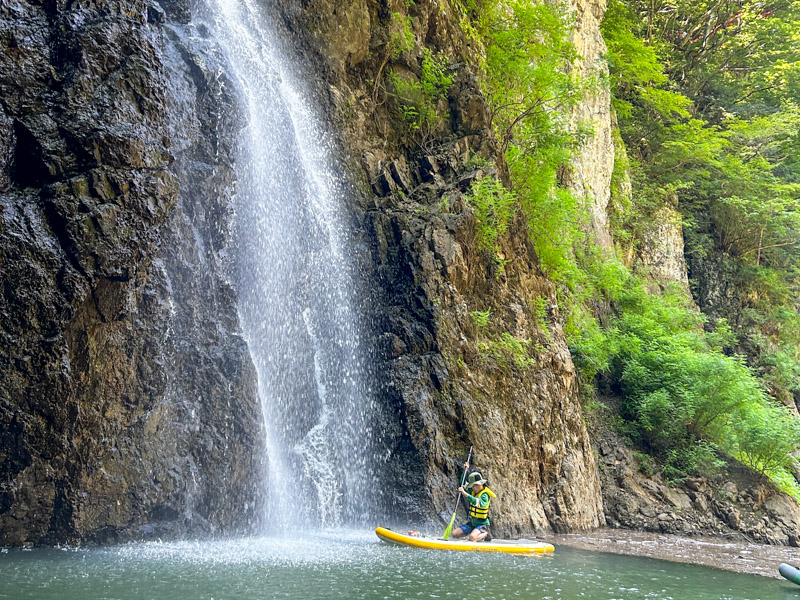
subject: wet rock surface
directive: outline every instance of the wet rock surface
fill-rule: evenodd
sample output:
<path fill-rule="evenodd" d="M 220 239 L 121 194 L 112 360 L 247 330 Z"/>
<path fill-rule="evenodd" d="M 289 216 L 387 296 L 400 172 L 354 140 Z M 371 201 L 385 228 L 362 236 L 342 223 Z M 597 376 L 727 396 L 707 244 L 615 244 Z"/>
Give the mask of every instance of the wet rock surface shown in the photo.
<path fill-rule="evenodd" d="M 243 527 L 254 517 L 260 438 L 253 369 L 238 329 L 234 294 L 223 278 L 221 262 L 228 208 L 220 203 L 232 184 L 230 169 L 231 139 L 239 120 L 221 101 L 226 95 L 212 48 L 203 47 L 202 37 L 183 27 L 189 6 L 175 1 L 162 7 L 144 1 L 45 3 L 11 0 L 0 5 L 0 280 L 4 289 L 0 315 L 0 544 L 108 542 L 193 532 L 227 531 Z"/>

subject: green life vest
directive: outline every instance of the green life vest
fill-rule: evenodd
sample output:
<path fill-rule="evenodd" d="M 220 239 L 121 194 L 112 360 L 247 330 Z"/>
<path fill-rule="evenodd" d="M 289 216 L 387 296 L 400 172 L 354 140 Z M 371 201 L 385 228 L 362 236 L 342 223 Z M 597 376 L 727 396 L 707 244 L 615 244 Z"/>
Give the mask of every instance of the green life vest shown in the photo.
<path fill-rule="evenodd" d="M 488 519 L 488 513 L 491 499 L 497 497 L 488 487 L 485 487 L 478 493 L 477 497 L 471 490 L 470 495 L 479 499 L 485 493 L 490 497 L 485 507 L 480 508 L 479 504 L 474 504 L 470 503 L 469 510 L 469 514 L 470 518 L 480 521 L 484 521 Z"/>

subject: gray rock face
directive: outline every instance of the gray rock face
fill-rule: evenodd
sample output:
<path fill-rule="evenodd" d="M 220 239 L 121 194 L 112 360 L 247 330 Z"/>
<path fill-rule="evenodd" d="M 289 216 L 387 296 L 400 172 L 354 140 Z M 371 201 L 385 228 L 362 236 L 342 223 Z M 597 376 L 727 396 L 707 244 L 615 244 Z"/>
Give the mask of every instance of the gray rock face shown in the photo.
<path fill-rule="evenodd" d="M 688 291 L 689 285 L 686 260 L 684 254 L 684 241 L 681 217 L 676 207 L 666 204 L 657 210 L 651 227 L 644 231 L 641 246 L 638 250 L 637 256 L 638 266 L 644 269 L 652 279 L 662 284 L 673 282 L 678 283 Z"/>
<path fill-rule="evenodd" d="M 0 7 L 0 280 L 3 286 L 0 323 L 0 544 L 103 542 L 192 531 L 209 532 L 241 528 L 254 518 L 258 497 L 253 481 L 260 469 L 260 430 L 252 364 L 238 330 L 234 294 L 223 278 L 219 257 L 226 240 L 225 191 L 231 187 L 230 147 L 237 120 L 218 74 L 212 49 L 185 35 L 186 5 L 170 2 L 166 11 L 143 1 L 49 3 L 9 0 Z"/>
<path fill-rule="evenodd" d="M 587 138 L 571 164 L 562 177 L 564 185 L 579 198 L 583 198 L 588 208 L 591 220 L 590 229 L 598 246 L 609 248 L 612 244 L 608 212 L 611 199 L 611 184 L 615 154 L 612 132 L 613 123 L 610 92 L 607 86 L 600 85 L 575 108 L 572 115 L 572 127 L 590 127 L 592 132 Z M 608 67 L 604 56 L 607 50 L 599 27 L 606 9 L 606 0 L 569 0 L 568 6 L 576 21 L 572 39 L 579 57 L 574 66 L 580 77 L 586 80 L 596 79 L 601 80 L 608 77 Z"/>
<path fill-rule="evenodd" d="M 643 465 L 634 454 L 608 427 L 604 431 L 592 431 L 597 440 L 605 512 L 609 526 L 667 533 L 722 536 L 727 538 L 768 544 L 797 546 L 800 541 L 800 508 L 792 498 L 778 490 L 768 478 L 757 474 L 730 460 L 723 474 L 714 479 L 688 478 L 681 484 L 669 485 L 656 473 L 644 473 L 649 465 Z"/>

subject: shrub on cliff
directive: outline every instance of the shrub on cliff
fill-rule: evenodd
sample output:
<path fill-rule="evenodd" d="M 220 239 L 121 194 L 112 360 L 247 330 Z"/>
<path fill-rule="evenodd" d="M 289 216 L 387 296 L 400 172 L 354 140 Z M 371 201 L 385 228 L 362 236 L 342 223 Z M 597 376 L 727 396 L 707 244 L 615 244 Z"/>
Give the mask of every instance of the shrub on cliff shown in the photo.
<path fill-rule="evenodd" d="M 499 244 L 499 238 L 504 235 L 516 211 L 518 203 L 515 194 L 506 189 L 500 181 L 493 177 L 484 177 L 475 181 L 471 185 L 467 199 L 473 208 L 477 225 L 477 239 L 479 248 L 487 253 L 498 273 L 502 272 L 507 259 L 503 259 Z"/>
<path fill-rule="evenodd" d="M 623 399 L 621 411 L 625 433 L 640 446 L 662 457 L 666 475 L 677 478 L 713 465 L 715 448 L 741 460 L 761 473 L 773 475 L 789 465 L 791 453 L 800 446 L 800 423 L 766 394 L 761 383 L 741 357 L 724 355 L 721 350 L 731 339 L 730 330 L 723 321 L 711 332 L 703 330 L 705 317 L 692 306 L 684 291 L 675 286 L 660 294 L 649 293 L 643 281 L 630 274 L 625 284 L 615 296 L 615 311 L 603 333 L 604 345 L 571 344 L 577 364 L 604 363 L 608 377 L 618 383 Z M 604 358 L 597 359 L 585 354 L 598 346 L 603 348 Z"/>

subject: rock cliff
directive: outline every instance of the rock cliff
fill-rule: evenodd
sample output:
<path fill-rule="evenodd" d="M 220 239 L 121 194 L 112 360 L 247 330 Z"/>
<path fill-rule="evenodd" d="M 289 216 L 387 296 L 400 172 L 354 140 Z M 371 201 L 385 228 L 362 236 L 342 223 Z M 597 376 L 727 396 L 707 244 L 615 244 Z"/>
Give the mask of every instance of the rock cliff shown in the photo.
<path fill-rule="evenodd" d="M 171 4 L 168 12 L 146 1 L 46 3 L 12 0 L 0 6 L 0 202 L 0 276 L 4 294 L 0 309 L 0 544 L 103 542 L 149 536 L 238 529 L 254 516 L 257 499 L 253 476 L 261 467 L 261 439 L 253 369 L 238 327 L 234 294 L 221 275 L 220 254 L 225 245 L 232 136 L 239 125 L 217 66 L 200 38 L 189 33 L 187 6 Z"/>
<path fill-rule="evenodd" d="M 190 23 L 189 5 L 181 0 L 50 3 L 11 0 L 0 7 L 0 224 L 0 277 L 3 283 L 0 366 L 0 544 L 103 542 L 159 535 L 233 531 L 257 519 L 263 451 L 254 370 L 238 328 L 235 293 L 227 283 L 222 262 L 229 239 L 232 149 L 241 120 L 213 43 Z M 365 306 L 373 325 L 384 409 L 392 416 L 382 424 L 388 512 L 432 519 L 451 505 L 453 488 L 469 446 L 496 493 L 497 533 L 593 528 L 604 523 L 599 481 L 553 287 L 541 273 L 521 218 L 499 242 L 506 263 L 501 270 L 478 246 L 474 211 L 467 197 L 470 184 L 482 176 L 504 177 L 505 165 L 494 144 L 486 104 L 471 66 L 477 47 L 461 29 L 458 3 L 311 0 L 278 4 L 314 74 L 318 100 L 341 135 L 343 152 L 360 191 L 354 201 L 374 296 Z M 419 76 L 425 47 L 445 57 L 453 83 L 437 108 L 447 116 L 424 140 L 408 130 L 386 85 L 387 69 L 409 79 Z M 592 198 L 601 232 L 608 198 L 610 136 L 604 123 L 573 170 L 574 185 Z M 575 42 L 586 40 L 586 57 L 600 55 L 598 26 L 603 7 L 586 3 L 575 6 L 581 24 Z M 389 50 L 397 14 L 408 24 L 414 43 L 397 57 Z M 609 111 L 605 99 L 589 112 Z"/>
<path fill-rule="evenodd" d="M 605 60 L 606 46 L 600 27 L 606 7 L 606 0 L 570 0 L 569 7 L 575 23 L 572 38 L 578 57 L 574 65 L 577 75 L 591 89 L 573 111 L 571 124 L 574 129 L 582 128 L 589 131 L 580 150 L 562 176 L 563 184 L 585 202 L 590 216 L 590 228 L 596 243 L 601 247 L 608 248 L 612 246 L 612 235 L 609 224 L 609 204 L 611 200 L 611 181 L 614 170 L 615 152 L 612 131 L 614 126 L 612 112 L 610 90 L 604 82 L 608 79 L 608 67 Z"/>
<path fill-rule="evenodd" d="M 467 198 L 470 183 L 483 176 L 503 177 L 506 168 L 489 127 L 488 109 L 472 69 L 474 53 L 481 51 L 463 33 L 457 4 L 426 2 L 346 3 L 318 0 L 297 11 L 284 7 L 290 30 L 309 33 L 302 38 L 307 56 L 313 56 L 320 74 L 319 97 L 331 99 L 333 125 L 343 132 L 345 153 L 351 157 L 352 178 L 361 181 L 361 214 L 369 238 L 377 291 L 373 319 L 382 360 L 383 396 L 396 415 L 382 433 L 389 457 L 386 468 L 391 475 L 388 511 L 429 517 L 450 510 L 453 488 L 470 445 L 475 444 L 474 464 L 489 478 L 492 489 L 497 492 L 495 528 L 503 534 L 546 529 L 562 531 L 595 527 L 604 523 L 594 456 L 582 418 L 574 368 L 565 342 L 553 286 L 541 274 L 522 219 L 517 219 L 501 243 L 506 263 L 501 272 L 478 246 L 474 211 Z M 453 83 L 437 109 L 448 116 L 427 139 L 408 131 L 385 79 L 388 69 L 412 79 L 420 77 L 425 48 L 446 58 Z M 397 21 L 408 23 L 414 46 L 393 57 L 389 44 Z M 607 185 L 586 175 L 583 185 Z M 593 37 L 598 35 L 596 20 L 591 26 Z M 525 350 L 515 356 L 514 343 Z"/>

